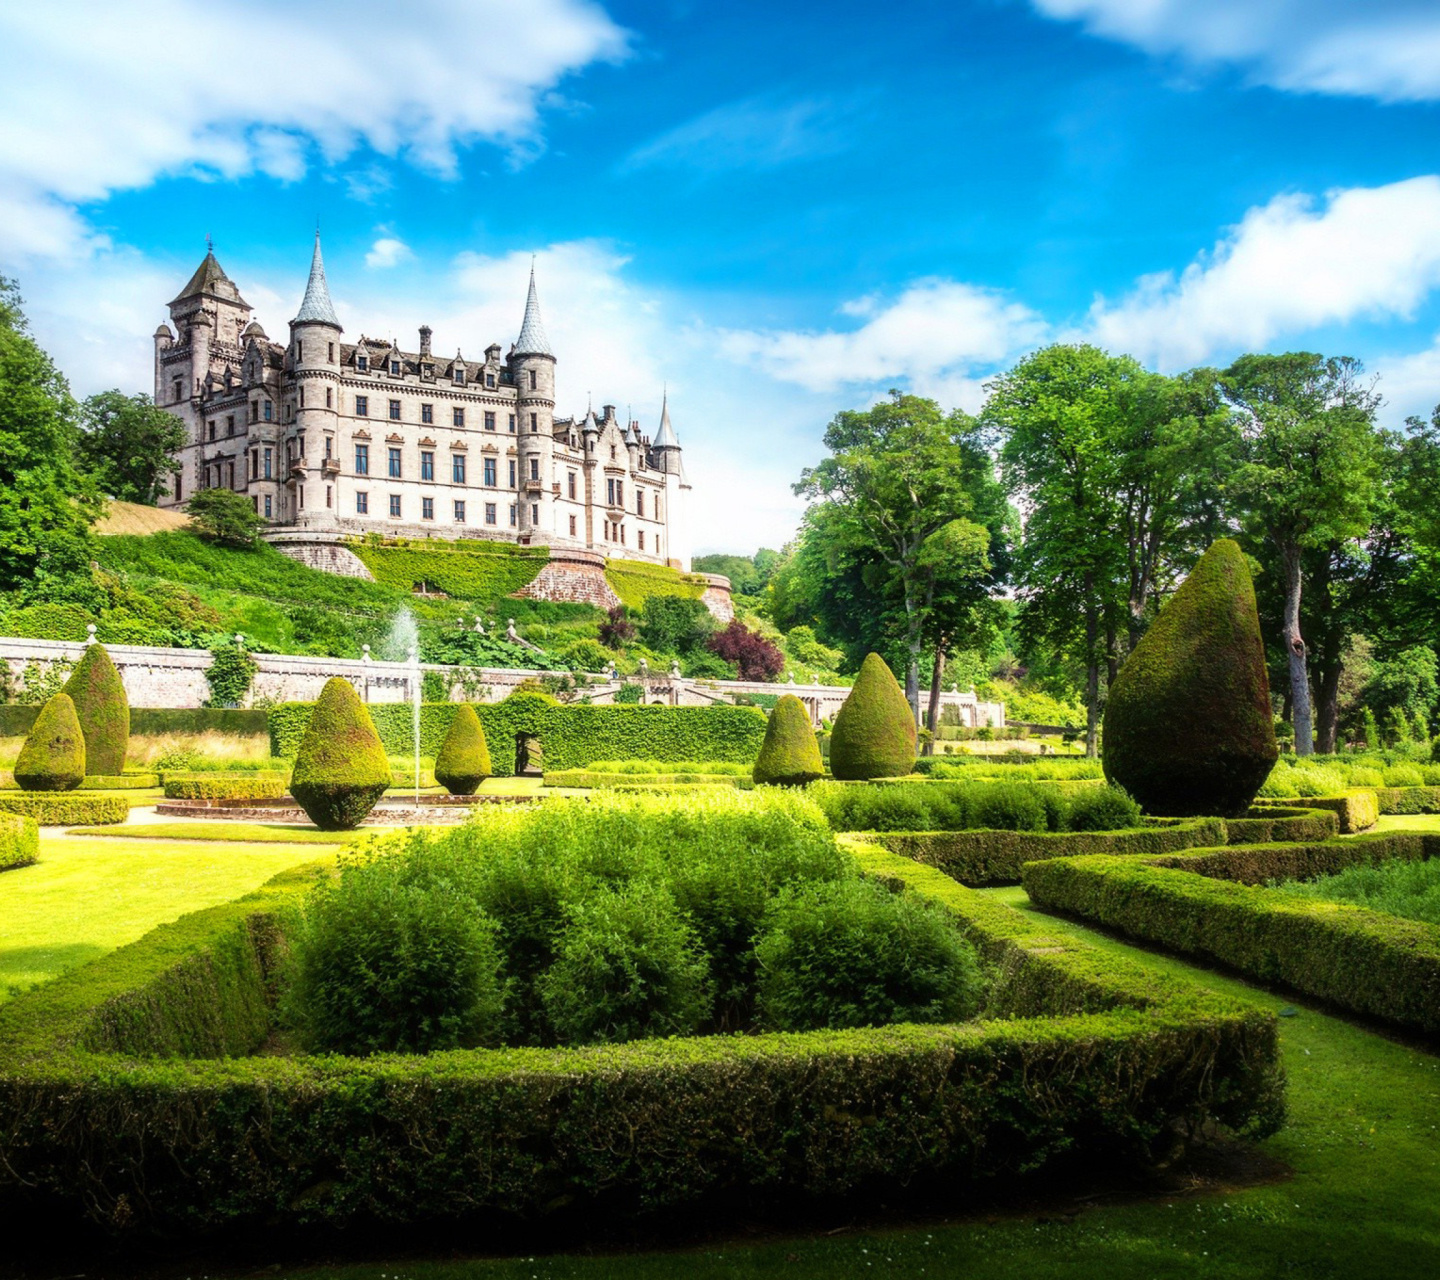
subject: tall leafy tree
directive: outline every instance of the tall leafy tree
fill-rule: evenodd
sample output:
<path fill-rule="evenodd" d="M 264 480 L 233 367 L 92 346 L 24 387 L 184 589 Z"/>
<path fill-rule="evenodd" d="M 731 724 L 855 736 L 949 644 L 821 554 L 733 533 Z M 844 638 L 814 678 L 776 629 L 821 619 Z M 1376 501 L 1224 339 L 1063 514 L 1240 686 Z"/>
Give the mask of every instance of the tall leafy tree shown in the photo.
<path fill-rule="evenodd" d="M 81 465 L 93 478 L 99 489 L 117 499 L 153 506 L 182 467 L 175 455 L 186 442 L 185 428 L 176 416 L 159 407 L 144 393 L 128 396 L 116 389 L 94 395 L 85 400 L 81 408 L 78 454 Z"/>
<path fill-rule="evenodd" d="M 98 510 L 92 487 L 74 466 L 77 409 L 65 379 L 29 332 L 15 282 L 0 277 L 0 591 L 27 585 L 42 592 L 46 583 L 86 574 L 89 561 L 89 530 Z"/>
<path fill-rule="evenodd" d="M 1238 415 L 1241 459 L 1227 486 L 1252 537 L 1267 543 L 1277 560 L 1284 596 L 1282 629 L 1297 754 L 1308 755 L 1314 751 L 1314 720 L 1307 646 L 1302 632 L 1301 610 L 1307 553 L 1362 537 L 1371 528 L 1380 494 L 1380 444 L 1373 420 L 1380 399 L 1362 379 L 1363 367 L 1351 358 L 1328 358 L 1304 352 L 1279 355 L 1246 355 L 1225 370 L 1222 388 Z"/>

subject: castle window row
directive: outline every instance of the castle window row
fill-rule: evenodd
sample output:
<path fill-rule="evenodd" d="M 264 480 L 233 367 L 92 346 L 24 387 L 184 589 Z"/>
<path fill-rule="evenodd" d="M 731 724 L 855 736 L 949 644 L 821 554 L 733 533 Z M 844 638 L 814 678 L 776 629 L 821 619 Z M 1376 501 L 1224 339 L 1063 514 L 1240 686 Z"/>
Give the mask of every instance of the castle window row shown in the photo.
<path fill-rule="evenodd" d="M 358 417 L 369 417 L 369 395 L 356 395 L 354 413 Z M 420 404 L 420 421 L 422 425 L 434 425 L 434 404 L 429 402 Z M 402 402 L 396 399 L 388 399 L 388 418 L 392 421 L 403 421 Z M 462 429 L 466 424 L 466 409 L 455 406 L 452 410 L 452 426 Z M 486 410 L 483 415 L 484 429 L 492 432 L 497 430 L 497 413 Z M 516 428 L 516 414 L 508 414 L 508 432 L 514 435 Z M 531 414 L 531 431 L 538 431 L 537 415 Z M 267 403 L 267 422 L 269 412 Z"/>

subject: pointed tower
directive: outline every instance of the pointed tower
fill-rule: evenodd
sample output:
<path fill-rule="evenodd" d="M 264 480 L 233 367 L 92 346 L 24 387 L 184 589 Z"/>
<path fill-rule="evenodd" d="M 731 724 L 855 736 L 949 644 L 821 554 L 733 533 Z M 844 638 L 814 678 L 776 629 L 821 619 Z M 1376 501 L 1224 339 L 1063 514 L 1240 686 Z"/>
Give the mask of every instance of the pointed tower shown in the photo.
<path fill-rule="evenodd" d="M 680 477 L 683 483 L 684 476 L 681 459 L 681 447 L 674 431 L 668 409 L 668 390 L 662 398 L 662 412 L 659 428 L 652 445 L 652 450 L 655 456 L 657 470 Z"/>
<path fill-rule="evenodd" d="M 316 231 L 308 280 L 300 306 L 290 325 L 290 347 L 287 363 L 294 374 L 293 413 L 284 428 L 283 452 L 294 460 L 283 480 L 284 493 L 281 505 L 287 519 L 310 526 L 333 525 L 342 506 L 338 429 L 341 391 L 339 385 L 342 327 L 331 300 L 322 255 L 320 233 Z"/>
<path fill-rule="evenodd" d="M 690 570 L 690 555 L 684 496 L 691 488 L 685 478 L 681 457 L 681 447 L 668 414 L 668 390 L 663 394 L 661 421 L 651 448 L 655 469 L 665 474 L 664 504 L 658 515 L 664 526 L 659 552 L 664 560 L 672 566 L 686 572 Z"/>
<path fill-rule="evenodd" d="M 555 531 L 555 509 L 553 501 L 553 418 L 555 398 L 555 359 L 540 313 L 533 261 L 521 330 L 508 359 L 511 377 L 517 389 L 517 450 L 519 466 L 518 524 L 521 542 L 544 543 Z"/>

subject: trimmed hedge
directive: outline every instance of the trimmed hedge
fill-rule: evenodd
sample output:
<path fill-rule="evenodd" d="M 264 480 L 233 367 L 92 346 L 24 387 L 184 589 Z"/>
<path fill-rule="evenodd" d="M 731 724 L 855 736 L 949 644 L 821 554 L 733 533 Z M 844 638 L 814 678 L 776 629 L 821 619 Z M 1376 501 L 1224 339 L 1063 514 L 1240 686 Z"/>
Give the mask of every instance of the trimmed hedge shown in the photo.
<path fill-rule="evenodd" d="M 80 784 L 78 790 L 110 790 L 147 789 L 160 787 L 160 779 L 157 773 L 129 773 L 112 776 L 97 776 L 87 775 Z"/>
<path fill-rule="evenodd" d="M 279 798 L 287 795 L 287 781 L 283 776 L 250 774 L 219 774 L 186 778 L 168 778 L 164 786 L 165 798 L 178 800 Z"/>
<path fill-rule="evenodd" d="M 584 768 L 590 761 L 628 759 L 689 761 L 710 759 L 750 763 L 755 758 L 766 729 L 764 713 L 755 708 L 730 707 L 563 706 L 541 695 L 520 693 L 494 704 L 475 704 L 475 710 L 485 734 L 495 777 L 514 776 L 517 734 L 539 737 L 546 766 L 556 771 Z M 313 703 L 286 703 L 269 710 L 272 754 L 278 757 L 294 756 L 309 720 Z M 368 708 L 388 754 L 407 756 L 411 753 L 412 708 L 404 704 L 376 704 Z M 425 704 L 421 711 L 421 754 L 437 756 L 459 705 L 452 703 Z"/>
<path fill-rule="evenodd" d="M 914 714 L 893 674 L 878 653 L 867 654 L 854 684 L 836 716 L 830 735 L 828 759 L 835 779 L 862 780 L 906 776 L 914 770 L 917 735 Z"/>
<path fill-rule="evenodd" d="M 12 772 L 18 786 L 31 791 L 62 792 L 76 789 L 85 779 L 87 757 L 85 737 L 72 699 L 62 691 L 52 697 L 45 703 L 17 757 Z"/>
<path fill-rule="evenodd" d="M 724 774 L 654 774 L 595 772 L 583 770 L 545 772 L 543 785 L 551 787 L 594 788 L 643 788 L 650 787 L 664 788 L 685 784 L 742 787 L 751 780 Z"/>
<path fill-rule="evenodd" d="M 32 817 L 14 813 L 0 812 L 0 871 L 33 864 L 38 857 L 38 825 Z"/>
<path fill-rule="evenodd" d="M 118 672 L 103 645 L 95 643 L 88 645 L 62 690 L 73 700 L 84 739 L 87 771 L 96 775 L 117 775 L 123 773 L 130 732 L 130 715 L 128 699 Z"/>
<path fill-rule="evenodd" d="M 767 722 L 766 734 L 752 771 L 752 778 L 758 784 L 789 785 L 803 785 L 823 777 L 825 769 L 809 714 L 796 696 L 787 694 L 779 699 Z"/>
<path fill-rule="evenodd" d="M 434 777 L 452 794 L 473 794 L 493 770 L 484 734 L 473 707 L 468 704 L 460 704 L 434 763 Z"/>
<path fill-rule="evenodd" d="M 64 793 L 12 791 L 0 791 L 0 813 L 13 813 L 32 817 L 40 826 L 106 825 L 126 822 L 129 814 L 129 801 L 124 797 L 88 795 L 76 792 Z"/>
<path fill-rule="evenodd" d="M 252 710 L 200 708 L 196 709 L 130 708 L 130 735 L 197 734 L 210 731 L 241 736 L 264 736 L 267 731 L 266 710 Z M 0 737 L 28 735 L 40 708 L 36 705 L 2 704 L 0 708 Z"/>
<path fill-rule="evenodd" d="M 1333 810 L 1313 809 L 1298 806 L 1292 808 L 1252 809 L 1250 816 L 1225 820 L 1227 844 L 1244 845 L 1277 842 L 1321 841 L 1332 838 L 1339 832 L 1339 817 Z"/>
<path fill-rule="evenodd" d="M 368 712 L 350 683 L 341 677 L 328 679 L 300 742 L 290 780 L 290 791 L 312 822 L 322 830 L 347 830 L 357 828 L 393 781 L 386 754 Z"/>
<path fill-rule="evenodd" d="M 1304 797 L 1304 808 L 1334 812 L 1337 816 L 1340 833 L 1348 835 L 1364 831 L 1376 824 L 1381 813 L 1377 791 L 1368 789 L 1350 791 L 1341 796 L 1325 797 Z M 1261 797 L 1256 799 L 1254 807 L 1258 810 L 1266 810 L 1274 808 L 1291 809 L 1296 805 L 1293 800 L 1274 800 Z"/>
<path fill-rule="evenodd" d="M 1022 866 L 1032 861 L 1100 854 L 1153 855 L 1179 850 L 1207 847 L 1225 839 L 1225 821 L 1202 817 L 1133 831 L 1050 833 L 986 830 L 965 831 L 864 833 L 863 838 L 900 855 L 939 869 L 967 887 L 1020 883 Z"/>
<path fill-rule="evenodd" d="M 1377 1017 L 1430 1034 L 1440 1033 L 1440 929 L 1348 904 L 1293 898 L 1258 885 L 1280 879 L 1327 874 L 1349 865 L 1395 857 L 1440 856 L 1440 836 L 1397 833 L 1331 841 L 1309 846 L 1273 845 L 1212 851 L 1150 863 L 1104 856 L 1029 863 L 1022 872 L 1025 889 L 1036 904 L 1093 921 L 1142 941 L 1229 966 L 1263 982 L 1280 984 L 1364 1015 Z"/>
<path fill-rule="evenodd" d="M 1384 787 L 1375 789 L 1380 814 L 1407 815 L 1440 813 L 1440 786 L 1411 786 L 1407 787 Z"/>
<path fill-rule="evenodd" d="M 863 870 L 947 908 L 996 972 L 987 1020 L 961 1025 L 648 1041 L 585 1049 L 460 1050 L 417 1057 L 238 1057 L 263 1043 L 283 927 L 318 868 L 290 870 L 245 899 L 186 917 L 0 1007 L 0 1200 L 85 1217 L 113 1231 L 201 1232 L 223 1225 L 427 1221 L 493 1212 L 536 1216 L 571 1202 L 602 1204 L 609 1215 L 657 1211 L 728 1192 L 831 1194 L 949 1174 L 975 1181 L 1036 1168 L 1061 1153 L 1093 1160 L 1148 1157 L 1178 1130 L 1216 1120 L 1244 1133 L 1273 1133 L 1284 1116 L 1274 1015 L 1053 934 L 1037 922 L 893 854 L 855 848 Z"/>

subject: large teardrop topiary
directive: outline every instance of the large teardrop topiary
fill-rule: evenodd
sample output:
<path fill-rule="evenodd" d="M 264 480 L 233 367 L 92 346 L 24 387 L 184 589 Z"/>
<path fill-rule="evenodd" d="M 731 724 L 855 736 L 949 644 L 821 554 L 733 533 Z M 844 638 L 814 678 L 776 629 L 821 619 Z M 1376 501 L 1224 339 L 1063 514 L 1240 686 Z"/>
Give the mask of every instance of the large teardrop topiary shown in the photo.
<path fill-rule="evenodd" d="M 758 784 L 787 785 L 802 785 L 823 777 L 824 765 L 808 713 L 799 699 L 792 694 L 781 697 L 769 717 L 765 736 L 753 769 L 753 779 Z"/>
<path fill-rule="evenodd" d="M 49 699 L 42 708 L 18 756 L 13 772 L 17 785 L 26 791 L 63 791 L 77 788 L 86 776 L 86 746 L 74 702 L 62 691 Z"/>
<path fill-rule="evenodd" d="M 472 795 L 484 780 L 492 775 L 492 767 L 484 732 L 473 706 L 465 702 L 457 710 L 435 762 L 434 773 L 436 780 L 453 795 Z"/>
<path fill-rule="evenodd" d="M 1149 814 L 1169 816 L 1243 816 L 1278 758 L 1266 664 L 1252 580 L 1240 548 L 1232 539 L 1221 539 L 1210 546 L 1122 667 L 1110 692 L 1103 723 L 1103 761 L 1106 778 L 1126 789 Z"/>
<path fill-rule="evenodd" d="M 121 678 L 105 648 L 98 643 L 87 644 L 81 659 L 61 690 L 73 701 L 85 742 L 86 765 L 90 775 L 118 776 L 123 773 L 130 731 L 130 708 Z"/>
<path fill-rule="evenodd" d="M 908 775 L 914 767 L 917 734 L 914 715 L 890 669 L 876 653 L 866 656 L 859 674 L 834 723 L 830 743 L 830 766 L 835 779 L 858 780 Z"/>
<path fill-rule="evenodd" d="M 368 711 L 347 680 L 335 676 L 326 683 L 298 749 L 291 780 L 291 793 L 317 827 L 323 830 L 349 830 L 358 826 L 391 784 L 391 774 L 384 748 Z"/>

